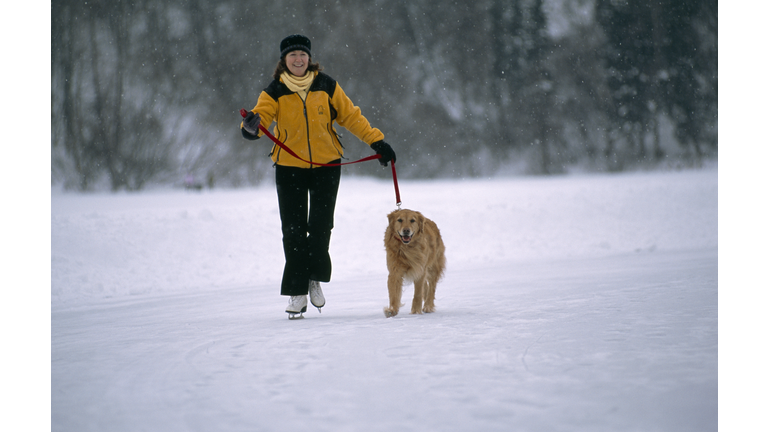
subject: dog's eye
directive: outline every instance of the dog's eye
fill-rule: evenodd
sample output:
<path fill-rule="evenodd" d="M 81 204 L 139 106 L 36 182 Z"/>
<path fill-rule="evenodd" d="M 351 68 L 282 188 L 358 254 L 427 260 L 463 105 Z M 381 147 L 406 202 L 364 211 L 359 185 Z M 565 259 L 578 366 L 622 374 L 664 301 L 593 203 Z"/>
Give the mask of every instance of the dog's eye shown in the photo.
<path fill-rule="evenodd" d="M 396 221 L 401 223 L 404 221 L 402 220 L 404 219 L 401 218 L 397 219 L 398 220 Z"/>
<path fill-rule="evenodd" d="M 411 219 L 410 221 L 411 223 L 415 223 L 417 221 L 415 219 Z"/>

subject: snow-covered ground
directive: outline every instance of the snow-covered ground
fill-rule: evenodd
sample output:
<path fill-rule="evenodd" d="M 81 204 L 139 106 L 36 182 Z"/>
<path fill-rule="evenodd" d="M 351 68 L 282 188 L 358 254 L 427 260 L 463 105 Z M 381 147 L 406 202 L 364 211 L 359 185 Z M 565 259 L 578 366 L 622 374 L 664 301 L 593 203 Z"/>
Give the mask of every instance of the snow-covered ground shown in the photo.
<path fill-rule="evenodd" d="M 419 210 L 439 225 L 447 247 L 448 272 L 437 288 L 436 314 L 383 317 L 387 297 L 383 236 L 387 213 L 395 209 L 392 182 L 343 177 L 331 247 L 334 279 L 323 287 L 328 302 L 322 313 L 309 309 L 304 320 L 288 321 L 279 289 L 283 260 L 275 187 L 195 192 L 162 190 L 135 194 L 69 194 L 53 191 L 51 201 L 51 419 L 53 431 L 259 431 L 288 430 L 337 431 L 713 431 L 718 427 L 718 174 L 718 170 L 482 180 L 416 182 L 400 179 L 403 207 Z M 409 285 L 403 295 L 406 303 L 413 290 Z"/>

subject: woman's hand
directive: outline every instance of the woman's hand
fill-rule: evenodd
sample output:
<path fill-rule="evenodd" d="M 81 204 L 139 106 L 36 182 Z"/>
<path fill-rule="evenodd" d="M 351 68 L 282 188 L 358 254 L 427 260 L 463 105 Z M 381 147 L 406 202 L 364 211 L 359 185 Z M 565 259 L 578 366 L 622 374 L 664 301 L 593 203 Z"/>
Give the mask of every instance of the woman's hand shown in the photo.
<path fill-rule="evenodd" d="M 252 111 L 248 111 L 246 115 L 243 120 L 243 128 L 248 132 L 253 135 L 257 135 L 258 133 L 259 125 L 261 121 L 259 113 L 253 113 Z"/>
<path fill-rule="evenodd" d="M 394 151 L 391 146 L 382 140 L 383 141 L 378 141 L 371 144 L 371 148 L 378 154 L 382 156 L 379 160 L 380 164 L 385 168 L 390 160 L 394 164 L 396 161 L 396 156 Z"/>

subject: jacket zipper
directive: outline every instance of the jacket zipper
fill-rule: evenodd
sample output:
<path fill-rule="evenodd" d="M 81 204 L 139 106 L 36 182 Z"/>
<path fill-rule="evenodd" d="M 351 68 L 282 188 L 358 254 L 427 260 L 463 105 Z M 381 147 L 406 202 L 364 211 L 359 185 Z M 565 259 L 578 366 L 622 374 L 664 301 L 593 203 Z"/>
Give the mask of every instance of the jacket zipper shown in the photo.
<path fill-rule="evenodd" d="M 298 92 L 296 95 L 302 100 L 303 106 L 303 112 L 305 119 L 307 139 L 307 145 L 308 149 L 309 161 L 311 162 L 313 161 L 312 157 L 312 153 L 310 139 L 310 130 L 307 111 L 306 99 L 302 99 Z M 309 92 L 307 92 L 307 99 L 309 96 Z M 314 167 L 310 163 L 310 168 Z"/>

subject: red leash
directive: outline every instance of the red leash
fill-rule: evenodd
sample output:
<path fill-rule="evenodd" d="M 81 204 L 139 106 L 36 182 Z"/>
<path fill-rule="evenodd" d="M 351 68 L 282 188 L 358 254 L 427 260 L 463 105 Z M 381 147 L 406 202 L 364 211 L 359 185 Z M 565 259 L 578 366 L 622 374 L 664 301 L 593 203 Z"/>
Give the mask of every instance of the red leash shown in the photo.
<path fill-rule="evenodd" d="M 396 197 L 396 204 L 398 208 L 399 209 L 402 203 L 400 196 L 398 185 L 397 178 L 394 161 L 390 161 L 391 163 L 393 180 L 394 182 L 394 186 Z"/>
<path fill-rule="evenodd" d="M 314 162 L 303 159 L 269 132 L 263 125 L 259 124 L 259 129 L 277 145 L 291 155 L 296 158 L 306 163 L 313 165 L 329 167 L 335 166 L 339 166 L 358 163 L 373 160 L 379 159 L 383 156 L 379 154 L 369 156 L 356 161 L 342 163 L 328 164 Z M 402 202 L 401 202 L 395 167 L 394 162 L 390 161 L 392 168 L 392 172 L 396 197 L 396 204 L 399 208 Z M 244 119 L 247 115 L 248 111 L 244 109 L 240 109 L 240 114 Z"/>

